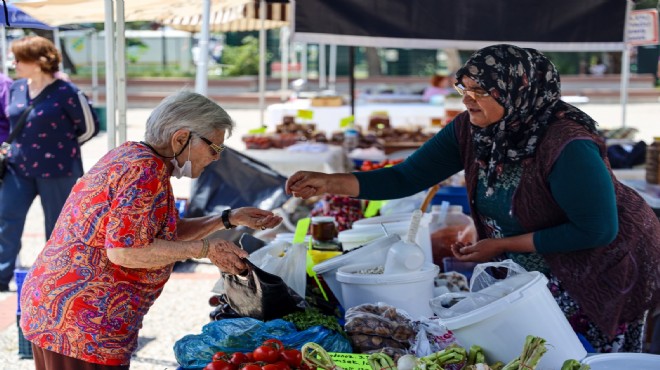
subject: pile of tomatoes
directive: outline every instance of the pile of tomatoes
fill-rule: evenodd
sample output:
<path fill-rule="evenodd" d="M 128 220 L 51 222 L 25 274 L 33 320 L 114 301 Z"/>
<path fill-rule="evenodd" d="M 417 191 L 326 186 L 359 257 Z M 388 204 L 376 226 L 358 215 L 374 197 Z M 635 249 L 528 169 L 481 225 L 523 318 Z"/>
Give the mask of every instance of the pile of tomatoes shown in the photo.
<path fill-rule="evenodd" d="M 374 162 L 365 160 L 362 164 L 360 168 L 360 171 L 369 171 L 382 168 L 385 167 L 395 165 L 399 163 L 403 162 L 403 159 L 386 159 L 386 160 L 379 162 Z"/>
<path fill-rule="evenodd" d="M 299 350 L 291 348 L 286 348 L 280 340 L 274 339 L 269 339 L 264 342 L 252 352 L 247 353 L 237 352 L 232 353 L 218 352 L 213 355 L 212 361 L 205 368 L 205 370 L 293 370 L 297 369 L 306 370 L 311 370 L 302 360 L 302 355 Z"/>

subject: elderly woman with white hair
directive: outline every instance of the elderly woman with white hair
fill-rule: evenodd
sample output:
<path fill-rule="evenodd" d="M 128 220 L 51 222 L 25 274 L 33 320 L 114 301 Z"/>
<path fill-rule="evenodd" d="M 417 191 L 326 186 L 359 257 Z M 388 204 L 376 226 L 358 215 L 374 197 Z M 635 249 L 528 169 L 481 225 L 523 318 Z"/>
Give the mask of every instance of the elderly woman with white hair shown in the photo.
<path fill-rule="evenodd" d="M 197 178 L 207 165 L 220 158 L 225 137 L 231 134 L 234 122 L 222 108 L 204 96 L 190 92 L 180 92 L 163 100 L 148 118 L 144 142 L 127 142 L 110 151 L 75 184 L 58 220 L 52 235 L 25 279 L 21 297 L 22 316 L 20 325 L 25 336 L 32 344 L 37 369 L 128 369 L 131 355 L 137 346 L 138 333 L 144 316 L 160 294 L 171 273 L 175 262 L 191 258 L 209 258 L 222 272 L 237 273 L 245 268 L 241 259 L 249 255 L 230 241 L 204 238 L 215 231 L 240 225 L 262 229 L 276 227 L 282 219 L 268 211 L 248 207 L 225 211 L 221 214 L 188 219 L 179 219 L 169 176 Z"/>

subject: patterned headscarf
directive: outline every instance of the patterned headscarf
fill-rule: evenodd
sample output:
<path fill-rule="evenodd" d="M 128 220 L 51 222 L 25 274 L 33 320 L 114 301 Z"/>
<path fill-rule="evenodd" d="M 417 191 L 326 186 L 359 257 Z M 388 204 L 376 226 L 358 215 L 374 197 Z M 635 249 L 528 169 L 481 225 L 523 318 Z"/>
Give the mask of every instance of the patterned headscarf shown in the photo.
<path fill-rule="evenodd" d="M 561 100 L 559 75 L 553 63 L 537 50 L 520 48 L 512 45 L 500 44 L 484 48 L 474 53 L 456 74 L 458 81 L 465 76 L 473 80 L 506 109 L 502 119 L 484 128 L 472 125 L 474 146 L 476 150 L 476 157 L 481 167 L 487 169 L 487 195 L 493 194 L 493 186 L 505 163 L 518 163 L 526 158 L 533 157 L 540 139 L 551 122 L 557 118 L 564 117 L 569 118 L 586 127 L 592 132 L 596 132 L 596 122 L 584 112 Z"/>

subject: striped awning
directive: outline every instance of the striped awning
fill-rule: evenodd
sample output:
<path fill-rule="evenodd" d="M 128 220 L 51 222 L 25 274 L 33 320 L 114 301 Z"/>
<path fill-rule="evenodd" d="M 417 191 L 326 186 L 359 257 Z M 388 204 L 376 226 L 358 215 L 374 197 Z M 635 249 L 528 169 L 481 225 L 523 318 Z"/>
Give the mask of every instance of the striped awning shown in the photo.
<path fill-rule="evenodd" d="M 211 31 L 218 32 L 233 32 L 258 30 L 262 28 L 261 20 L 259 18 L 259 12 L 260 0 L 227 0 L 225 1 L 217 1 L 211 4 L 210 25 Z M 289 4 L 277 3 L 266 3 L 266 17 L 263 24 L 263 29 L 268 29 L 277 28 L 288 25 L 290 14 L 290 8 Z M 161 23 L 172 27 L 176 29 L 188 31 L 200 31 L 202 24 L 202 14 L 196 14 L 192 15 L 175 16 L 162 19 Z"/>

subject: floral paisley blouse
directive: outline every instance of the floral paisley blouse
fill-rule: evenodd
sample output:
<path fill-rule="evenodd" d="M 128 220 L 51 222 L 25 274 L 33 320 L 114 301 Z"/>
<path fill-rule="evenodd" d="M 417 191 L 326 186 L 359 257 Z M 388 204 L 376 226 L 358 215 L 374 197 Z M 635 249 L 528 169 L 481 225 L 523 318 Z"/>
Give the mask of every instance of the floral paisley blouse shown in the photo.
<path fill-rule="evenodd" d="M 128 142 L 110 151 L 86 174 L 75 185 L 62 211 L 52 235 L 27 276 L 22 288 L 21 301 L 22 315 L 20 325 L 27 339 L 42 348 L 87 362 L 115 366 L 128 364 L 132 353 L 136 349 L 138 333 L 144 316 L 161 292 L 172 271 L 173 265 L 149 269 L 126 268 L 112 263 L 107 256 L 106 250 L 110 248 L 144 248 L 156 239 L 175 240 L 178 216 L 167 169 L 163 161 L 141 143 Z"/>

